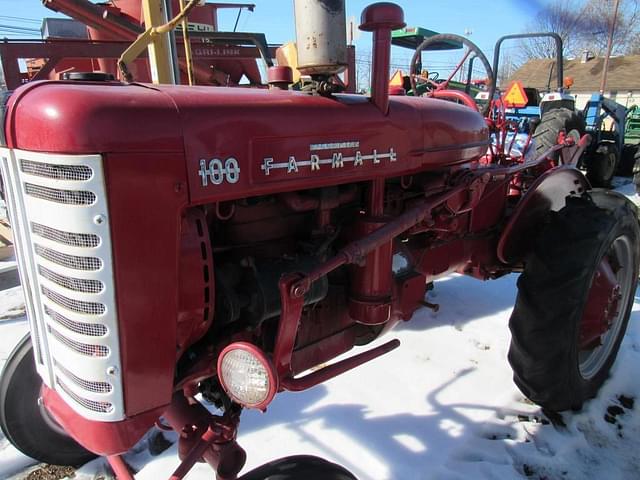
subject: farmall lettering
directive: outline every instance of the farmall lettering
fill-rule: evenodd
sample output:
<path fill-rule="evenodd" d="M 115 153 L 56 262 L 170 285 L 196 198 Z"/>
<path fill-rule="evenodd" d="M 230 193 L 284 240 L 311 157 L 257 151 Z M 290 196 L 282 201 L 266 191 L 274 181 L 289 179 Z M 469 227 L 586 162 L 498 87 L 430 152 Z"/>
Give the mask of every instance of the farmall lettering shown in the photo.
<path fill-rule="evenodd" d="M 291 154 L 286 161 L 279 161 L 273 157 L 264 157 L 261 166 L 261 170 L 265 176 L 271 176 L 274 171 L 286 171 L 287 176 L 302 173 L 312 174 L 323 169 L 329 170 L 342 169 L 346 167 L 359 168 L 368 165 L 376 166 L 385 161 L 394 162 L 398 159 L 394 146 L 385 151 L 380 151 L 376 149 L 363 153 L 360 149 L 360 141 L 325 143 L 310 144 L 310 155 L 306 158 L 301 159 Z M 350 150 L 346 155 L 344 150 Z"/>
<path fill-rule="evenodd" d="M 220 185 L 226 182 L 232 184 L 234 184 L 238 182 L 240 178 L 240 168 L 237 159 L 233 157 L 230 157 L 223 161 L 217 158 L 214 158 L 210 160 L 201 159 L 198 173 L 201 178 L 202 186 L 207 187 L 209 183 L 216 185 Z"/>

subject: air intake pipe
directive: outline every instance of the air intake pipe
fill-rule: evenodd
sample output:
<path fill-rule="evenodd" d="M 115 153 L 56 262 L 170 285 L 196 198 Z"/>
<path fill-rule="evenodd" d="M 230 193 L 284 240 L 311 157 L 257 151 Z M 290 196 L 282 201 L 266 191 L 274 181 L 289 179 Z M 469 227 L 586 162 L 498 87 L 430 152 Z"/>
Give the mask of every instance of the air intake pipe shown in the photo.
<path fill-rule="evenodd" d="M 373 41 L 372 50 L 373 54 L 371 96 L 372 103 L 384 114 L 388 114 L 389 98 L 389 77 L 391 42 L 391 30 L 402 28 L 406 25 L 404 21 L 404 14 L 402 8 L 395 4 L 387 2 L 379 2 L 371 5 L 364 9 L 361 16 L 360 30 L 373 32 Z"/>

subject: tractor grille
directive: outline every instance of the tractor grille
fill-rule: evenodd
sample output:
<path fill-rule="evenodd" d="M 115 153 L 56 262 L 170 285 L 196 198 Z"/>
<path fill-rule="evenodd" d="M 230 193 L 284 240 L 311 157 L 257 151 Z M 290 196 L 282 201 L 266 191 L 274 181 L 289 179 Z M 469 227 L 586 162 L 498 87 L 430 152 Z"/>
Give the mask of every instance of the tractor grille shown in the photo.
<path fill-rule="evenodd" d="M 96 337 L 105 336 L 107 333 L 107 329 L 105 325 L 101 324 L 92 324 L 84 322 L 79 322 L 73 321 L 45 306 L 44 309 L 45 314 L 54 322 L 73 332 L 86 336 L 91 336 Z"/>
<path fill-rule="evenodd" d="M 97 280 L 88 280 L 69 277 L 58 274 L 40 265 L 38 267 L 38 273 L 43 277 L 55 283 L 60 286 L 77 292 L 94 293 L 100 293 L 104 287 L 103 283 Z"/>
<path fill-rule="evenodd" d="M 83 257 L 65 254 L 58 251 L 35 244 L 34 246 L 36 255 L 56 264 L 70 269 L 79 270 L 99 270 L 102 265 L 100 258 L 90 257 Z"/>
<path fill-rule="evenodd" d="M 90 167 L 82 165 L 63 165 L 37 162 L 26 160 L 20 160 L 21 169 L 25 174 L 52 179 L 79 181 L 85 181 L 90 179 L 92 175 L 92 171 Z"/>
<path fill-rule="evenodd" d="M 113 406 L 112 403 L 89 400 L 78 395 L 63 382 L 60 377 L 56 376 L 56 383 L 59 393 L 61 389 L 67 396 L 86 409 L 98 413 L 107 413 L 113 410 Z"/>
<path fill-rule="evenodd" d="M 57 391 L 74 410 L 86 418 L 99 421 L 118 421 L 124 419 L 124 412 L 117 316 L 115 301 L 108 206 L 101 157 L 97 155 L 56 155 L 0 149 L 0 161 L 14 234 L 20 273 L 23 284 L 36 360 L 36 368 L 46 384 Z"/>
<path fill-rule="evenodd" d="M 36 223 L 32 222 L 31 227 L 32 233 L 45 239 L 62 244 L 70 246 L 92 248 L 97 247 L 101 241 L 97 235 L 92 235 L 75 233 L 62 231 Z"/>
<path fill-rule="evenodd" d="M 97 200 L 94 193 L 87 191 L 74 191 L 59 189 L 55 189 L 36 185 L 29 183 L 24 183 L 25 191 L 28 195 L 45 200 L 62 204 L 79 205 L 92 205 Z"/>

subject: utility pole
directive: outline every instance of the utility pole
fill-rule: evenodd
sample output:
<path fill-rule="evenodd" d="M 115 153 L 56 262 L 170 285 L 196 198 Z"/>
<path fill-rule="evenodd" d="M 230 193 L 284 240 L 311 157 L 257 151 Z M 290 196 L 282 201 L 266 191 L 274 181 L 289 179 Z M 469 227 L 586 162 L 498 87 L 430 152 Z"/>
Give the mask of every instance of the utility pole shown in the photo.
<path fill-rule="evenodd" d="M 611 22 L 609 31 L 609 35 L 606 54 L 604 64 L 602 77 L 601 81 L 600 92 L 603 95 L 605 91 L 610 57 L 612 51 L 615 28 L 619 4 L 619 0 L 615 0 L 614 13 Z"/>

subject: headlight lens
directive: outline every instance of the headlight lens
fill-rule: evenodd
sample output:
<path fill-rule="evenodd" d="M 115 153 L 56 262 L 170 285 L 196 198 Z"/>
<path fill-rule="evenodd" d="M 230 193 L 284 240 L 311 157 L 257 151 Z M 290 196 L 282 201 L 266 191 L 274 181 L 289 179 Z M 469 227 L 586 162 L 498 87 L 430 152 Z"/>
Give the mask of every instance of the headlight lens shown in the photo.
<path fill-rule="evenodd" d="M 246 342 L 236 342 L 226 347 L 219 356 L 217 369 L 220 381 L 227 394 L 236 402 L 248 408 L 264 409 L 273 398 L 277 390 L 277 377 L 271 363 L 264 353 L 254 345 Z"/>

